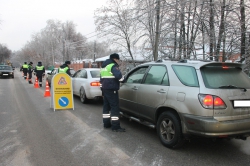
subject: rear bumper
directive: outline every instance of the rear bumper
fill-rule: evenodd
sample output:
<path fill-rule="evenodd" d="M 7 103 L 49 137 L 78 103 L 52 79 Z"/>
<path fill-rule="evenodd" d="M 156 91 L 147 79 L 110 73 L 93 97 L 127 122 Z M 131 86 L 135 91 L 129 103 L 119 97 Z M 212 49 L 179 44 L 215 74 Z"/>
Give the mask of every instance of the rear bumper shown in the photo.
<path fill-rule="evenodd" d="M 195 116 L 184 114 L 182 117 L 185 127 L 184 125 L 184 132 L 187 133 L 191 133 L 204 136 L 211 137 L 220 137 L 224 136 L 233 137 L 242 136 L 246 137 L 250 136 L 250 118 L 238 120 L 223 121 L 219 121 L 215 119 L 212 117 L 205 117 Z"/>
<path fill-rule="evenodd" d="M 0 77 L 13 77 L 14 75 L 14 73 L 0 73 Z"/>
<path fill-rule="evenodd" d="M 86 93 L 88 99 L 94 99 L 98 97 L 101 97 L 102 95 L 102 93 L 99 87 L 97 88 L 90 88 Z"/>

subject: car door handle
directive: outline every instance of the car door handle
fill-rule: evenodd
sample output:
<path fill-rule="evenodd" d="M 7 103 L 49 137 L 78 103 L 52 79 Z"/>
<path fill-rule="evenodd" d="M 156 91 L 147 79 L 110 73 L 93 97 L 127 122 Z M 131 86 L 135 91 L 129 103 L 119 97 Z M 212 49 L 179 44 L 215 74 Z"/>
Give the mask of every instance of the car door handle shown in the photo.
<path fill-rule="evenodd" d="M 136 86 L 132 88 L 134 90 L 138 90 L 138 88 Z"/>
<path fill-rule="evenodd" d="M 156 92 L 160 93 L 166 93 L 166 91 L 162 89 L 161 89 Z"/>

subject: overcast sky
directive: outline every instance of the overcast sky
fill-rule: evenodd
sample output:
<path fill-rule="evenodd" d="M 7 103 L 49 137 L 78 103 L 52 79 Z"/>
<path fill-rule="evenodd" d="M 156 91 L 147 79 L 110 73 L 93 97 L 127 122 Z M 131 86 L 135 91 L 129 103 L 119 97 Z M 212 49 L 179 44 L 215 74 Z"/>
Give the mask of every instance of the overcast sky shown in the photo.
<path fill-rule="evenodd" d="M 8 48 L 13 51 L 17 51 L 21 49 L 26 43 L 26 42 L 31 40 L 31 35 L 38 32 L 46 26 L 46 21 L 50 19 L 58 20 L 62 22 L 71 21 L 77 25 L 76 31 L 87 37 L 93 36 L 95 34 L 86 35 L 95 31 L 94 18 L 94 10 L 101 7 L 101 6 L 105 5 L 106 0 L 47 0 L 0 0 L 0 43 L 7 45 Z M 96 38 L 91 38 L 88 40 L 93 40 Z"/>

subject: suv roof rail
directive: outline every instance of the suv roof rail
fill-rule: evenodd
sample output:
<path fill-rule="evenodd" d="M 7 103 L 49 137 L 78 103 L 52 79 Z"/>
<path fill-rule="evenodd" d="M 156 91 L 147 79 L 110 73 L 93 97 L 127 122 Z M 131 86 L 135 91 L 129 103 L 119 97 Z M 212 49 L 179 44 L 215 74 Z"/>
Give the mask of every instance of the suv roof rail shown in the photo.
<path fill-rule="evenodd" d="M 182 59 L 178 61 L 178 63 L 182 63 L 195 62 L 195 61 L 198 62 L 196 61 L 205 62 L 211 62 L 211 60 L 207 60 L 197 59 Z"/>
<path fill-rule="evenodd" d="M 163 60 L 161 59 L 159 59 L 155 62 L 163 62 Z"/>
<path fill-rule="evenodd" d="M 179 63 L 187 63 L 189 61 L 186 59 L 182 59 L 177 62 Z"/>

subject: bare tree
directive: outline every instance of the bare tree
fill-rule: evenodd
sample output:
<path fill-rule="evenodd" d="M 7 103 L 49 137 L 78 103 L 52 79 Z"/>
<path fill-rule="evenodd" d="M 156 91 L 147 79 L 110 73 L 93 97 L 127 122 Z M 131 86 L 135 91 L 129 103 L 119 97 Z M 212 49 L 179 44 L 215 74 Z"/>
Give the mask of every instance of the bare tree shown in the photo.
<path fill-rule="evenodd" d="M 7 62 L 10 58 L 12 51 L 8 49 L 8 47 L 2 44 L 0 44 L 0 63 L 6 63 L 6 60 Z"/>
<path fill-rule="evenodd" d="M 104 7 L 100 8 L 95 11 L 95 20 L 96 28 L 97 32 L 100 32 L 102 37 L 107 37 L 111 43 L 117 45 L 122 48 L 128 51 L 134 63 L 134 58 L 132 53 L 132 49 L 134 45 L 135 45 L 137 41 L 135 37 L 136 37 L 136 31 L 137 25 L 134 20 L 133 16 L 133 12 L 131 12 L 130 8 L 133 7 L 133 2 L 128 1 L 124 0 L 109 0 L 108 3 L 108 7 Z M 135 62 L 134 65 L 135 67 Z"/>

